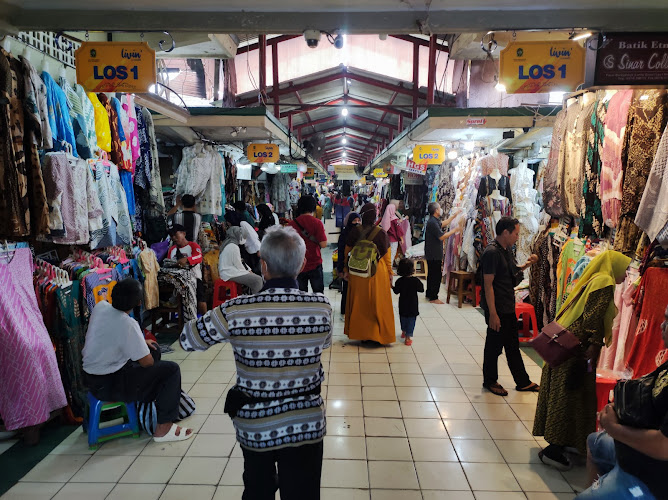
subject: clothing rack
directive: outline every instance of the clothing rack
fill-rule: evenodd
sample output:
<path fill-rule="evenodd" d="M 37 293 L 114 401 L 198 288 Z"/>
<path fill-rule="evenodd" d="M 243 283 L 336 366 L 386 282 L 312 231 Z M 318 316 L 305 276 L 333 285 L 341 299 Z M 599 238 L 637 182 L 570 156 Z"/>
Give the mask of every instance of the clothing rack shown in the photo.
<path fill-rule="evenodd" d="M 68 272 L 39 258 L 35 258 L 34 265 L 35 263 L 35 272 L 39 281 L 43 283 L 47 281 L 51 281 L 55 284 L 64 288 L 72 285 L 72 282 L 69 278 Z"/>

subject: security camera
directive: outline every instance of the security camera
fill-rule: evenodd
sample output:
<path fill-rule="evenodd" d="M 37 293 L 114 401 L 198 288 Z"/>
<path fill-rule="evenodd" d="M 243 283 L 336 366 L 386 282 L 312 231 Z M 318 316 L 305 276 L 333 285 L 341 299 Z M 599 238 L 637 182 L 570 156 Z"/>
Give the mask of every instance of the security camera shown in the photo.
<path fill-rule="evenodd" d="M 342 35 L 339 33 L 334 37 L 333 44 L 336 49 L 342 49 L 344 44 L 344 40 Z"/>
<path fill-rule="evenodd" d="M 321 38 L 321 33 L 319 30 L 309 29 L 304 31 L 303 35 L 309 48 L 316 48 Z"/>

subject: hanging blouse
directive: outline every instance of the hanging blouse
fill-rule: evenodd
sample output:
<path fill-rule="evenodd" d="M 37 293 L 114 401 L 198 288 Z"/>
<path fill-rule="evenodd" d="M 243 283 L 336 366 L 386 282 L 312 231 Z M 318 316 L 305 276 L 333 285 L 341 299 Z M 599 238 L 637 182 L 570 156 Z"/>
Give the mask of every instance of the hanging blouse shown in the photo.
<path fill-rule="evenodd" d="M 103 227 L 91 235 L 91 249 L 120 244 L 130 244 L 132 240 L 132 231 L 126 197 L 120 179 L 116 165 L 104 160 L 90 160 L 89 165 L 95 170 L 95 179 L 98 190 L 100 202 L 103 212 Z"/>
<path fill-rule="evenodd" d="M 37 139 L 37 145 L 39 149 L 53 149 L 53 139 L 49 121 L 47 97 L 45 84 L 32 64 L 26 58 L 20 57 L 23 69 L 26 107 L 33 114 L 39 117 L 40 129 L 40 135 Z"/>
<path fill-rule="evenodd" d="M 579 232 L 580 236 L 603 236 L 605 226 L 603 220 L 599 192 L 601 169 L 601 158 L 600 153 L 604 146 L 604 123 L 608 104 L 607 100 L 602 99 L 595 103 L 590 119 L 591 125 L 587 134 L 587 151 L 585 159 L 585 169 L 584 182 L 582 187 L 583 195 L 580 210 L 581 218 Z"/>
<path fill-rule="evenodd" d="M 667 165 L 668 161 L 668 126 L 664 131 L 655 156 L 652 165 L 648 180 L 641 200 L 635 220 L 636 225 L 648 234 L 650 241 L 654 241 L 663 228 L 668 224 L 668 179 L 666 174 L 668 173 Z"/>
<path fill-rule="evenodd" d="M 638 90 L 634 92 L 628 126 L 630 135 L 628 144 L 626 168 L 624 178 L 620 223 L 616 233 L 614 249 L 623 253 L 633 253 L 640 241 L 641 232 L 634 222 L 638 207 L 640 203 L 652 165 L 657 150 L 668 119 L 666 108 L 668 101 L 668 95 L 665 90 Z"/>
<path fill-rule="evenodd" d="M 95 110 L 93 105 L 86 93 L 84 88 L 80 85 L 75 85 L 75 91 L 81 104 L 82 114 L 85 125 L 86 139 L 87 146 L 91 153 L 91 159 L 98 150 L 97 138 L 95 126 Z"/>
<path fill-rule="evenodd" d="M 118 164 L 119 170 L 125 170 L 133 172 L 132 155 L 128 136 L 125 130 L 129 128 L 129 120 L 126 113 L 123 109 L 120 102 L 116 97 L 112 97 L 110 101 L 113 109 L 117 117 L 117 125 L 119 134 L 119 138 L 121 142 L 122 162 Z"/>
<path fill-rule="evenodd" d="M 86 120 L 83 115 L 83 107 L 79 96 L 66 79 L 61 77 L 59 83 L 67 98 L 72 126 L 75 138 L 78 155 L 85 159 L 93 158 L 93 151 L 89 146 Z"/>
<path fill-rule="evenodd" d="M 630 105 L 632 101 L 633 90 L 620 90 L 613 95 L 609 102 L 605 119 L 604 142 L 601 154 L 601 171 L 600 190 L 602 217 L 607 227 L 616 228 L 618 223 L 622 197 L 623 171 L 623 154 L 625 147 L 626 130 Z"/>
<path fill-rule="evenodd" d="M 134 96 L 130 94 L 124 94 L 121 98 L 121 105 L 127 116 L 128 122 L 128 126 L 126 132 L 126 139 L 128 142 L 130 147 L 133 166 L 132 172 L 134 173 L 135 164 L 141 153 L 138 134 L 136 110 L 134 103 Z"/>
<path fill-rule="evenodd" d="M 77 156 L 76 141 L 71 121 L 67 96 L 48 72 L 42 72 L 41 76 L 46 88 L 47 94 L 48 112 L 50 125 L 53 137 L 53 149 L 57 151 L 63 151 L 67 149 L 66 144 L 70 144 L 73 156 Z"/>
<path fill-rule="evenodd" d="M 143 108 L 141 112 L 146 125 L 146 129 L 149 141 L 152 164 L 149 195 L 152 208 L 161 214 L 163 213 L 165 204 L 162 189 L 162 184 L 159 163 L 159 156 L 153 120 L 151 113 L 147 108 Z M 224 187 L 224 179 L 222 184 Z"/>
<path fill-rule="evenodd" d="M 497 185 L 497 180 L 490 175 L 488 175 L 481 178 L 477 196 L 477 201 L 484 197 L 491 195 L 494 190 L 498 189 L 501 195 L 508 198 L 508 202 L 512 204 L 512 196 L 509 177 L 505 175 L 501 176 Z"/>
<path fill-rule="evenodd" d="M 123 164 L 123 154 L 121 142 L 122 127 L 120 127 L 119 117 L 110 99 L 103 93 L 99 93 L 98 98 L 104 107 L 108 117 L 109 117 L 110 137 L 111 150 L 110 153 L 110 158 L 113 163 L 118 166 Z"/>
<path fill-rule="evenodd" d="M 97 142 L 99 148 L 107 153 L 111 152 L 111 136 L 109 116 L 106 110 L 95 93 L 89 92 L 87 95 L 94 108 L 95 114 L 95 126 Z"/>
<path fill-rule="evenodd" d="M 134 180 L 135 184 L 143 189 L 147 189 L 150 185 L 152 162 L 151 147 L 146 122 L 141 108 L 135 107 L 137 120 L 138 134 L 141 152 L 139 157 L 136 162 L 135 169 L 135 176 Z"/>

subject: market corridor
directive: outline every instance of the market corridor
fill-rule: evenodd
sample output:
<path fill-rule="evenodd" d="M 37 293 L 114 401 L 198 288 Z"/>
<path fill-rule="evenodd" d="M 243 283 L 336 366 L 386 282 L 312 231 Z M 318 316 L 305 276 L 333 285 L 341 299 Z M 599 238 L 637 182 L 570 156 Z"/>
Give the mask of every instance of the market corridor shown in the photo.
<path fill-rule="evenodd" d="M 537 454 L 545 442 L 530 435 L 537 395 L 510 390 L 507 399 L 494 396 L 481 389 L 481 368 L 485 328 L 483 316 L 469 304 L 458 310 L 455 298 L 450 305 L 434 306 L 422 301 L 412 348 L 398 342 L 390 347 L 369 348 L 351 344 L 344 335 L 337 291 L 325 290 L 335 306 L 333 347 L 322 356 L 326 377 L 327 435 L 325 439 L 321 499 L 374 500 L 520 500 L 573 499 L 574 489 L 586 481 L 583 466 L 563 474 L 540 463 Z M 124 438 L 105 443 L 96 453 L 90 452 L 80 427 L 1 499 L 160 499 L 216 500 L 241 498 L 243 459 L 230 418 L 222 412 L 226 393 L 233 383 L 235 366 L 229 344 L 215 346 L 205 352 L 185 353 L 175 344 L 176 353 L 164 356 L 181 364 L 184 388 L 196 401 L 198 412 L 182 423 L 198 432 L 193 440 L 161 445 L 143 433 L 139 439 Z M 499 361 L 501 385 L 515 387 L 503 357 Z M 524 358 L 531 379 L 539 380 L 541 370 L 526 354 Z M 331 266 L 330 249 L 322 259 Z"/>

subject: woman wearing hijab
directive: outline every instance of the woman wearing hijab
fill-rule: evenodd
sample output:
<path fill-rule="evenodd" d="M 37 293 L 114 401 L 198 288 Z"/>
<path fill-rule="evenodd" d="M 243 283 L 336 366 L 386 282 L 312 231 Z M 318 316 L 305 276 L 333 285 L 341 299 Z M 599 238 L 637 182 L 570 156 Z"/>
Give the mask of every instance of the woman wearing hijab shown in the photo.
<path fill-rule="evenodd" d="M 323 216 L 325 221 L 331 219 L 332 217 L 332 200 L 330 195 L 326 194 L 324 199 L 323 210 Z"/>
<path fill-rule="evenodd" d="M 258 235 L 261 240 L 263 238 L 267 228 L 272 226 L 276 224 L 273 212 L 267 204 L 260 204 L 256 207 L 260 217 L 258 228 Z"/>
<path fill-rule="evenodd" d="M 337 272 L 337 276 L 343 276 L 346 257 L 345 249 L 347 240 L 353 230 L 361 224 L 361 218 L 357 212 L 350 212 L 344 220 L 344 226 L 340 234 L 338 241 L 338 249 Z M 345 315 L 346 304 L 348 284 L 347 280 L 343 280 L 342 289 L 342 295 L 340 307 L 341 315 Z"/>
<path fill-rule="evenodd" d="M 387 234 L 389 238 L 391 251 L 391 263 L 394 264 L 397 251 L 399 244 L 403 242 L 404 235 L 399 223 L 399 218 L 396 214 L 397 207 L 393 204 L 389 204 L 386 209 L 380 225 Z"/>
<path fill-rule="evenodd" d="M 249 268 L 245 266 L 242 260 L 240 247 L 246 243 L 245 231 L 241 227 L 231 226 L 226 233 L 226 239 L 221 243 L 218 267 L 220 278 L 226 281 L 231 281 L 250 288 L 252 293 L 257 293 L 263 288 L 263 279 L 259 276 L 251 272 Z"/>
<path fill-rule="evenodd" d="M 543 368 L 533 430 L 533 435 L 542 436 L 550 444 L 538 454 L 542 462 L 566 471 L 571 465 L 565 448 L 575 448 L 584 456 L 586 452 L 586 440 L 588 435 L 596 430 L 596 366 L 602 345 L 610 343 L 613 320 L 617 313 L 614 301 L 615 286 L 623 281 L 631 259 L 616 251 L 604 251 L 591 261 L 557 314 L 556 321 L 576 335 L 582 344 L 577 354 L 556 368 L 552 368 L 546 363 Z"/>
<path fill-rule="evenodd" d="M 350 339 L 359 340 L 370 340 L 385 345 L 393 343 L 396 339 L 394 324 L 394 314 L 391 295 L 392 277 L 392 271 L 390 257 L 390 244 L 387 234 L 381 228 L 374 237 L 372 241 L 377 247 L 379 259 L 375 276 L 368 278 L 348 275 L 348 257 L 351 250 L 359 240 L 367 238 L 373 230 L 377 215 L 375 204 L 367 203 L 362 209 L 360 213 L 362 225 L 352 230 L 347 240 L 345 250 L 344 279 L 348 278 L 348 291 L 346 305 L 345 328 L 344 332 Z"/>

